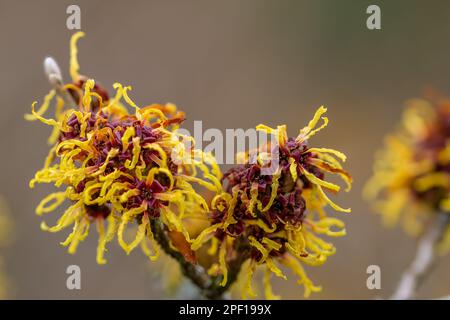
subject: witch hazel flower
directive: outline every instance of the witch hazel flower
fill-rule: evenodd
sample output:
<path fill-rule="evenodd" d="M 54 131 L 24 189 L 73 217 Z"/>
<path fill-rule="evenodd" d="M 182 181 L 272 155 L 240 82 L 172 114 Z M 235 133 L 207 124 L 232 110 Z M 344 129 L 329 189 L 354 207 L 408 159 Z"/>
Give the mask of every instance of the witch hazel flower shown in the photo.
<path fill-rule="evenodd" d="M 188 213 L 186 208 L 196 207 L 200 212 L 209 210 L 207 202 L 196 192 L 193 184 L 199 184 L 214 191 L 220 191 L 220 183 L 217 177 L 209 172 L 211 167 L 218 167 L 212 157 L 197 150 L 187 150 L 182 142 L 183 138 L 176 130 L 185 117 L 173 104 L 155 104 L 139 108 L 129 96 L 130 87 L 125 87 L 118 83 L 114 83 L 115 95 L 110 97 L 106 90 L 92 79 L 80 75 L 77 57 L 77 40 L 84 35 L 79 31 L 71 39 L 71 83 L 63 85 L 59 68 L 52 60 L 46 59 L 45 67 L 50 81 L 55 87 L 45 98 L 43 103 L 37 111 L 35 102 L 32 106 L 32 113 L 25 116 L 27 120 L 41 122 L 54 128 L 49 140 L 51 148 L 43 167 L 29 183 L 32 189 L 38 183 L 50 183 L 62 190 L 50 194 L 41 201 L 35 210 L 38 215 L 45 215 L 59 208 L 65 203 L 70 203 L 53 227 L 42 221 L 41 228 L 49 232 L 58 232 L 71 226 L 72 231 L 62 245 L 68 247 L 69 253 L 75 253 L 78 244 L 87 237 L 93 224 L 98 233 L 97 261 L 100 265 L 106 263 L 104 256 L 107 243 L 117 238 L 121 247 L 129 254 L 138 245 L 151 260 L 158 258 L 159 252 L 152 230 L 152 224 L 159 224 L 160 228 L 171 240 L 171 245 L 182 253 L 188 261 L 195 263 L 195 254 L 190 248 L 190 236 L 182 221 Z M 126 227 L 132 223 L 138 225 L 133 241 L 126 240 Z M 43 116 L 55 100 L 55 118 L 47 118 Z M 193 154 L 193 161 L 184 164 L 175 158 Z"/>
<path fill-rule="evenodd" d="M 408 234 L 416 237 L 421 235 L 438 215 L 442 215 L 444 219 L 449 220 L 450 214 L 450 100 L 437 97 L 430 97 L 430 99 L 412 99 L 407 102 L 401 123 L 395 131 L 386 136 L 384 147 L 377 153 L 372 176 L 365 186 L 364 195 L 372 204 L 375 211 L 381 214 L 383 220 L 387 226 L 393 226 L 400 223 Z M 438 247 L 442 253 L 448 252 L 450 248 L 450 224 L 448 224 Z"/>
<path fill-rule="evenodd" d="M 407 102 L 402 119 L 397 128 L 385 138 L 385 145 L 376 155 L 372 176 L 365 186 L 364 195 L 371 203 L 375 211 L 381 215 L 385 224 L 392 227 L 400 223 L 406 233 L 417 239 L 416 252 L 412 262 L 403 273 L 391 299 L 402 300 L 415 298 L 418 290 L 438 262 L 439 257 L 450 252 L 450 100 L 435 94 L 431 94 L 425 99 L 412 99 Z"/>
<path fill-rule="evenodd" d="M 218 256 L 217 261 L 209 269 L 210 274 L 216 276 L 217 285 L 227 289 L 236 279 L 241 266 L 240 276 L 243 280 L 242 298 L 256 296 L 251 283 L 256 267 L 261 266 L 265 271 L 264 279 L 265 295 L 268 299 L 279 298 L 271 292 L 270 275 L 288 279 L 280 268 L 280 264 L 290 268 L 298 277 L 298 284 L 304 286 L 306 298 L 312 293 L 320 291 L 321 287 L 314 285 L 305 272 L 304 265 L 316 266 L 321 265 L 336 251 L 332 244 L 323 240 L 320 235 L 335 237 L 345 235 L 344 223 L 339 219 L 326 216 L 325 209 L 326 205 L 339 212 L 350 212 L 350 209 L 342 208 L 330 199 L 326 192 L 339 192 L 341 187 L 325 180 L 326 174 L 335 174 L 341 177 L 346 186 L 346 191 L 350 191 L 352 179 L 339 162 L 346 160 L 346 155 L 333 149 L 309 147 L 308 140 L 327 125 L 328 119 L 322 116 L 327 110 L 320 106 L 314 117 L 296 138 L 288 138 L 284 124 L 275 129 L 260 124 L 256 129 L 278 137 L 278 155 L 276 159 L 269 152 L 272 146 L 264 146 L 258 150 L 240 156 L 248 161 L 240 166 L 236 166 L 224 174 L 223 181 L 225 192 L 217 195 L 212 201 L 211 226 L 203 231 L 196 239 L 191 247 L 195 250 L 208 242 L 210 244 L 209 253 Z M 276 160 L 278 165 L 273 175 L 264 175 L 263 170 L 271 166 L 272 160 Z M 324 122 L 318 126 L 321 117 Z M 257 157 L 257 161 L 249 161 Z"/>

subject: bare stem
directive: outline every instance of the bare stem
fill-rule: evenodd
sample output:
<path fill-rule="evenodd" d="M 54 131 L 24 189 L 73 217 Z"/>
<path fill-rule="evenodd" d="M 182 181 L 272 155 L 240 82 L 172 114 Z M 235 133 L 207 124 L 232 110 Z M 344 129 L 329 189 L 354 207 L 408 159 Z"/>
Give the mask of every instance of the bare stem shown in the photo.
<path fill-rule="evenodd" d="M 436 244 L 441 240 L 445 228 L 449 222 L 449 213 L 439 213 L 429 226 L 419 241 L 414 259 L 408 269 L 404 273 L 396 290 L 390 299 L 399 300 L 405 300 L 414 298 L 416 291 L 426 277 L 430 272 L 437 260 L 435 249 Z"/>

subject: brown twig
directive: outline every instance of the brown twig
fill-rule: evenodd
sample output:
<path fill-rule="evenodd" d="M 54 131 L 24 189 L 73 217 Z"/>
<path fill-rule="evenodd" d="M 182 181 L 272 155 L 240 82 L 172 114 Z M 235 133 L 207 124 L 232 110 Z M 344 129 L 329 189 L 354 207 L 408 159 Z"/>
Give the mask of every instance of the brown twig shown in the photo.
<path fill-rule="evenodd" d="M 224 294 L 237 279 L 240 270 L 242 265 L 248 258 L 248 250 L 238 250 L 243 253 L 238 255 L 228 263 L 228 280 L 225 286 L 220 286 L 221 276 L 209 276 L 203 266 L 195 265 L 187 261 L 182 254 L 171 247 L 165 230 L 162 224 L 156 219 L 152 219 L 151 226 L 152 231 L 156 240 L 164 252 L 170 256 L 178 262 L 183 273 L 187 278 L 191 280 L 193 284 L 199 288 L 200 292 L 205 298 L 214 300 L 223 299 Z M 241 247 L 246 245 L 241 243 Z"/>

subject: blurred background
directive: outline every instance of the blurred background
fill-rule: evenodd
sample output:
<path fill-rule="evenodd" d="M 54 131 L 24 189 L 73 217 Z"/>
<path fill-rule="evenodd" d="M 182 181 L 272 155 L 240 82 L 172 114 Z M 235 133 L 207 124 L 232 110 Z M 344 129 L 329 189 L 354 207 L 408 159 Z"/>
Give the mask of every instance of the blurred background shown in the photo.
<path fill-rule="evenodd" d="M 26 122 L 23 117 L 34 100 L 41 100 L 50 88 L 42 71 L 42 59 L 47 55 L 55 56 L 68 79 L 69 39 L 73 32 L 66 28 L 66 7 L 71 4 L 80 5 L 82 30 L 88 34 L 79 44 L 80 73 L 92 76 L 109 88 L 116 81 L 134 86 L 132 95 L 137 103 L 173 102 L 188 114 L 186 128 L 191 129 L 194 120 L 203 120 L 203 128 L 250 128 L 260 123 L 271 125 L 287 124 L 290 134 L 295 135 L 310 119 L 319 105 L 327 105 L 330 125 L 312 139 L 311 144 L 331 147 L 345 152 L 349 158 L 346 167 L 355 179 L 353 191 L 338 198 L 338 202 L 353 209 L 350 215 L 339 214 L 347 223 L 348 236 L 333 240 L 339 250 L 323 267 L 308 268 L 309 276 L 325 289 L 313 299 L 363 299 L 389 296 L 414 253 L 415 242 L 398 229 L 386 230 L 361 197 L 361 189 L 371 172 L 374 151 L 381 146 L 383 137 L 398 121 L 405 100 L 422 94 L 424 88 L 430 86 L 450 95 L 450 19 L 450 2 L 438 0 L 434 1 L 297 0 L 267 1 L 262 0 L 232 1 L 191 0 L 185 1 L 22 1 L 0 0 L 0 153 L 0 193 L 7 200 L 15 226 L 15 240 L 3 253 L 6 272 L 14 284 L 14 298 L 25 299 L 109 299 L 162 299 L 168 297 L 143 254 L 137 249 L 128 258 L 116 243 L 111 244 L 106 266 L 98 266 L 95 262 L 96 235 L 81 244 L 76 255 L 70 255 L 58 243 L 66 238 L 64 233 L 50 234 L 39 230 L 40 219 L 34 214 L 35 206 L 53 188 L 44 184 L 31 191 L 27 183 L 41 166 L 48 151 L 46 141 L 51 129 L 38 123 Z M 419 297 L 434 298 L 450 294 L 450 258 L 446 257 L 420 289 Z M 304 291 L 292 281 L 285 282 L 275 280 L 274 290 L 286 299 L 301 299 Z M 366 7 L 377 3 L 382 9 L 382 30 L 371 31 L 366 28 Z M 72 264 L 80 265 L 82 273 L 82 290 L 66 290 L 66 267 Z M 380 265 L 382 290 L 368 290 L 366 268 L 372 264 Z"/>

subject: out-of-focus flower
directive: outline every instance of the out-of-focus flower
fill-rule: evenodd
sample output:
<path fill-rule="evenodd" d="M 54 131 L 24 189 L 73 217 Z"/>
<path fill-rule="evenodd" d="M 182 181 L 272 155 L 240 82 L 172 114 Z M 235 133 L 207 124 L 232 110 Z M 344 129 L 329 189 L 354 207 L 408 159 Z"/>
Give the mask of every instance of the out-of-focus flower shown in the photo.
<path fill-rule="evenodd" d="M 184 280 L 180 266 L 176 260 L 167 255 L 162 255 L 156 263 L 152 263 L 150 267 L 152 273 L 154 277 L 159 279 L 165 292 L 170 296 L 175 296 L 178 292 L 183 283 Z"/>
<path fill-rule="evenodd" d="M 0 253 L 4 253 L 1 251 L 10 244 L 13 237 L 12 232 L 14 228 L 9 208 L 5 199 L 0 195 Z M 11 297 L 11 293 L 12 287 L 10 280 L 6 273 L 5 266 L 5 261 L 2 255 L 0 255 L 0 300 L 5 299 Z"/>
<path fill-rule="evenodd" d="M 104 255 L 107 243 L 117 237 L 122 248 L 129 254 L 138 245 L 151 260 L 157 259 L 159 251 L 151 230 L 152 220 L 162 224 L 170 237 L 172 246 L 183 254 L 186 260 L 195 263 L 195 254 L 190 248 L 190 236 L 183 223 L 184 218 L 189 218 L 193 206 L 201 212 L 208 212 L 209 208 L 205 201 L 194 189 L 193 184 L 198 184 L 215 192 L 220 192 L 220 172 L 212 157 L 192 148 L 186 149 L 183 139 L 188 139 L 177 133 L 178 126 L 184 119 L 184 115 L 172 104 L 161 105 L 155 104 L 140 108 L 131 99 L 128 94 L 132 87 L 124 87 L 118 83 L 114 83 L 115 95 L 111 99 L 106 90 L 92 80 L 79 75 L 76 42 L 84 33 L 78 32 L 71 39 L 71 63 L 70 72 L 73 82 L 50 91 L 38 111 L 32 104 L 32 113 L 25 116 L 29 121 L 38 120 L 54 128 L 49 140 L 52 146 L 44 165 L 30 182 L 31 189 L 38 183 L 51 183 L 64 190 L 52 193 L 43 199 L 35 210 L 38 215 L 44 215 L 55 210 L 68 200 L 70 204 L 54 226 L 49 226 L 43 221 L 42 229 L 51 232 L 58 232 L 72 225 L 73 230 L 63 243 L 70 253 L 74 253 L 79 243 L 87 237 L 90 227 L 94 223 L 99 235 L 97 254 L 97 262 L 102 265 L 106 262 Z M 125 238 L 125 229 L 130 222 L 137 223 L 137 233 L 130 243 Z M 56 110 L 54 119 L 43 117 L 53 100 L 56 100 Z M 182 161 L 187 155 L 192 157 L 190 162 Z M 128 108 L 134 110 L 130 114 Z"/>
<path fill-rule="evenodd" d="M 339 212 L 351 212 L 334 203 L 326 194 L 325 190 L 337 193 L 341 187 L 325 180 L 325 173 L 331 173 L 339 175 L 347 185 L 346 191 L 350 190 L 352 180 L 348 173 L 344 171 L 339 161 L 346 161 L 345 154 L 332 149 L 309 147 L 307 143 L 310 138 L 327 125 L 328 119 L 322 116 L 327 110 L 320 106 L 314 117 L 296 138 L 287 138 L 286 126 L 278 126 L 276 130 L 261 124 L 256 128 L 278 138 L 279 154 L 277 155 L 279 164 L 273 175 L 263 175 L 262 169 L 271 167 L 271 146 L 267 145 L 242 156 L 247 160 L 245 164 L 234 168 L 224 174 L 223 181 L 227 192 L 217 195 L 212 201 L 212 225 L 201 233 L 192 244 L 194 250 L 210 241 L 209 254 L 218 254 L 218 262 L 213 264 L 209 270 L 210 275 L 216 275 L 222 287 L 235 280 L 236 272 L 236 265 L 242 266 L 240 276 L 245 278 L 242 293 L 243 298 L 255 296 L 251 283 L 256 266 L 265 266 L 264 286 L 266 298 L 278 298 L 271 291 L 270 278 L 272 274 L 287 279 L 278 265 L 283 265 L 291 269 L 299 277 L 298 284 L 303 285 L 305 289 L 305 297 L 320 290 L 306 275 L 303 265 L 317 266 L 323 264 L 329 256 L 335 253 L 335 246 L 321 239 L 319 235 L 338 236 L 345 235 L 344 222 L 335 218 L 327 217 L 324 208 L 328 205 Z M 325 123 L 317 127 L 321 117 Z M 258 161 L 248 161 L 257 157 Z"/>
<path fill-rule="evenodd" d="M 6 273 L 4 269 L 4 261 L 3 257 L 0 256 L 0 300 L 3 300 L 8 298 L 9 296 L 9 289 L 10 285 L 9 280 L 6 275 Z"/>
<path fill-rule="evenodd" d="M 373 201 L 375 210 L 381 213 L 386 224 L 392 226 L 400 219 L 406 232 L 412 235 L 418 235 L 436 214 L 440 212 L 446 213 L 450 212 L 450 100 L 442 99 L 416 99 L 408 101 L 404 112 L 402 122 L 396 131 L 386 137 L 384 147 L 376 156 L 373 175 L 366 185 L 364 192 L 366 198 Z M 441 251 L 450 249 L 450 227 L 441 244 Z"/>
<path fill-rule="evenodd" d="M 9 207 L 6 200 L 3 196 L 0 196 L 0 248 L 3 248 L 9 245 L 13 239 L 13 228 L 14 228 L 10 211 Z"/>

